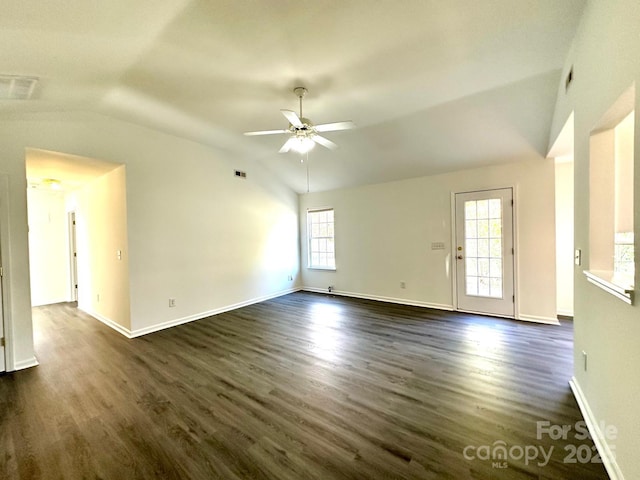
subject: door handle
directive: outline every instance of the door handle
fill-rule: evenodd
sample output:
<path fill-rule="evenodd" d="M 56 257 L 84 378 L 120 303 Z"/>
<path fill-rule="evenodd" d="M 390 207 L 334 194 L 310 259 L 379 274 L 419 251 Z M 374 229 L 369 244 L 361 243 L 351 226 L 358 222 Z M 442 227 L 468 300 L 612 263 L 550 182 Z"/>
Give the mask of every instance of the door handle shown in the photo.
<path fill-rule="evenodd" d="M 457 258 L 458 260 L 462 260 L 463 258 L 463 256 L 462 255 L 458 255 Z"/>

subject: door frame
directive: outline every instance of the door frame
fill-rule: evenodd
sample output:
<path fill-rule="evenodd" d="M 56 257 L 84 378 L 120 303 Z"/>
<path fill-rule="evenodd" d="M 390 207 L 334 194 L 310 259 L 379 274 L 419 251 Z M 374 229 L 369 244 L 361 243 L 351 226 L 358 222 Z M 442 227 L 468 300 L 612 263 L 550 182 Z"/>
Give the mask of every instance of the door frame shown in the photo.
<path fill-rule="evenodd" d="M 508 188 L 512 189 L 513 201 L 514 202 L 512 211 L 513 241 L 514 254 L 513 257 L 514 319 L 520 319 L 519 296 L 519 236 L 518 213 L 519 199 L 517 185 L 498 185 L 479 188 L 472 188 L 450 192 L 450 202 L 451 250 L 449 256 L 450 260 L 449 267 L 451 274 L 451 285 L 452 305 L 454 311 L 459 311 L 457 289 L 456 247 L 456 195 L 460 194 L 504 189 Z M 503 318 L 511 318 L 500 315 L 487 313 L 483 313 L 480 315 L 493 316 Z"/>
<path fill-rule="evenodd" d="M 9 372 L 14 370 L 13 351 L 13 335 L 11 314 L 10 293 L 10 260 L 8 255 L 9 235 L 9 185 L 8 176 L 4 174 L 0 174 L 0 246 L 5 248 L 0 248 L 0 264 L 3 268 L 3 274 L 0 278 L 0 307 L 2 310 L 0 317 L 0 322 L 3 322 L 3 335 L 5 339 L 4 354 L 4 371 Z"/>
<path fill-rule="evenodd" d="M 75 209 L 67 212 L 68 232 L 69 270 L 70 270 L 69 275 L 70 282 L 69 287 L 69 298 L 71 302 L 78 302 L 78 280 L 77 257 L 77 233 L 76 229 L 77 225 L 77 215 Z"/>

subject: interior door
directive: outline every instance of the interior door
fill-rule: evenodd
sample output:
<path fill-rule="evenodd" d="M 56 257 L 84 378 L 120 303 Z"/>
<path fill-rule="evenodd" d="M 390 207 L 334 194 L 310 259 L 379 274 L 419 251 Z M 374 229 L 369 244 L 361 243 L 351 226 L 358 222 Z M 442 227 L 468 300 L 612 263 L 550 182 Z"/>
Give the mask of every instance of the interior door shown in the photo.
<path fill-rule="evenodd" d="M 513 193 L 511 188 L 462 193 L 455 194 L 456 260 L 456 293 L 458 310 L 509 317 L 514 317 L 514 261 L 513 238 Z"/>

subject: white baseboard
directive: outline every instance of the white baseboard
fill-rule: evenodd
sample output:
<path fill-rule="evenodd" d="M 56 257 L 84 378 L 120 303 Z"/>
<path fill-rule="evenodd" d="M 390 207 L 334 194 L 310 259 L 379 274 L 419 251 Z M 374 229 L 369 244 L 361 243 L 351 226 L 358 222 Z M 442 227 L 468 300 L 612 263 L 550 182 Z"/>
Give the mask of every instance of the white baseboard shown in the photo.
<path fill-rule="evenodd" d="M 333 290 L 332 292 L 328 292 L 327 289 L 312 287 L 303 287 L 302 290 L 311 292 L 335 295 L 386 302 L 411 306 L 415 306 L 442 310 L 453 311 L 454 309 L 452 305 L 431 303 L 399 298 L 373 295 L 351 292 Z"/>
<path fill-rule="evenodd" d="M 17 371 L 40 365 L 35 356 L 25 360 L 17 361 L 14 364 L 14 370 Z"/>
<path fill-rule="evenodd" d="M 165 329 L 198 320 L 215 315 L 240 308 L 289 294 L 301 290 L 300 286 L 288 289 L 260 297 L 258 297 L 234 304 L 180 318 L 138 329 L 129 332 L 129 338 L 134 338 Z"/>
<path fill-rule="evenodd" d="M 55 299 L 32 303 L 31 307 L 35 307 L 51 305 L 68 302 L 70 301 L 65 298 L 57 298 L 59 299 Z"/>
<path fill-rule="evenodd" d="M 536 323 L 556 325 L 560 325 L 559 319 L 552 317 L 544 317 L 540 316 L 528 315 L 519 314 L 516 318 L 518 320 Z"/>
<path fill-rule="evenodd" d="M 572 317 L 574 316 L 574 312 L 571 310 L 558 310 L 556 315 L 568 317 Z"/>
<path fill-rule="evenodd" d="M 215 315 L 240 308 L 267 300 L 299 291 L 301 287 L 294 287 L 277 293 L 251 299 L 242 302 L 195 314 L 189 316 L 171 320 L 139 329 L 131 330 L 122 326 L 110 319 L 94 312 L 83 309 L 79 307 L 79 309 L 120 333 L 126 337 L 131 339 L 155 332 Z"/>
<path fill-rule="evenodd" d="M 108 326 L 117 331 L 128 338 L 132 338 L 132 334 L 129 329 L 108 318 L 97 313 L 80 307 L 78 309 L 91 316 Z"/>
<path fill-rule="evenodd" d="M 616 461 L 615 456 L 608 444 L 602 431 L 599 423 L 592 411 L 584 394 L 576 378 L 573 376 L 569 383 L 572 391 L 582 414 L 590 434 L 599 453 L 606 470 L 611 480 L 624 480 L 624 476 L 621 471 Z"/>

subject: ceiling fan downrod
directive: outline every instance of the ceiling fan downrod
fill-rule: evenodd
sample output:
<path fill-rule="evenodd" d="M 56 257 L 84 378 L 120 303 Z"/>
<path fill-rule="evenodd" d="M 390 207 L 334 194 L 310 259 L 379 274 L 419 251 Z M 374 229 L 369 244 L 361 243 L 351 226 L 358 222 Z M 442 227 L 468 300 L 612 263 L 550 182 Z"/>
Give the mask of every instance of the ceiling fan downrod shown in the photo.
<path fill-rule="evenodd" d="M 302 108 L 302 101 L 304 97 L 307 93 L 308 92 L 306 88 L 304 87 L 297 87 L 292 91 L 298 96 L 299 100 L 299 108 L 300 112 L 299 117 L 303 119 Z"/>

